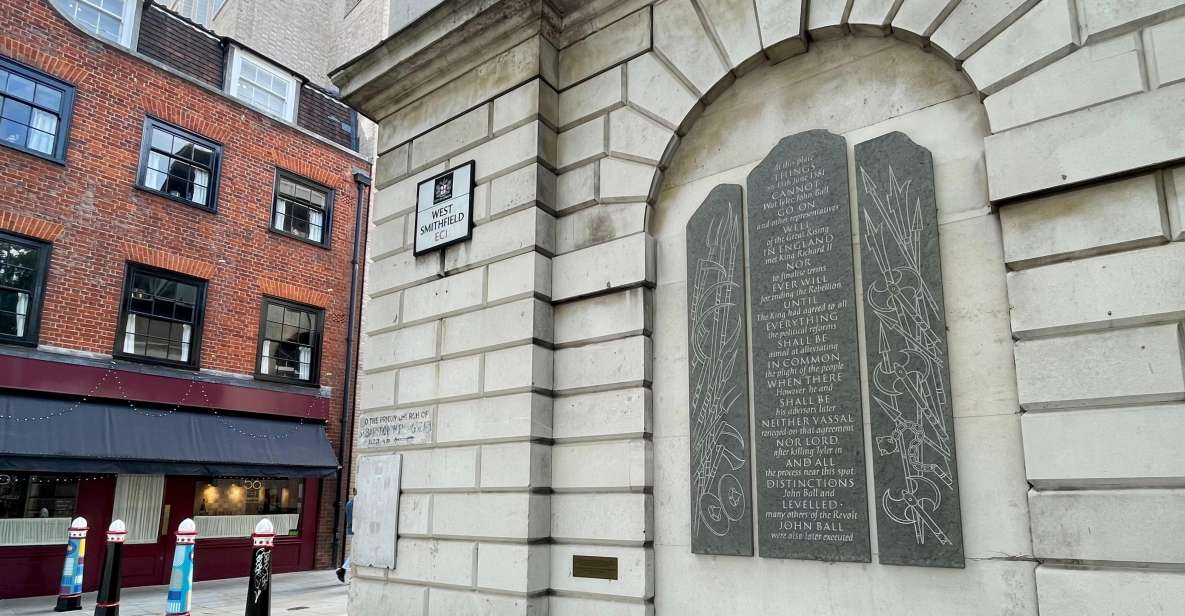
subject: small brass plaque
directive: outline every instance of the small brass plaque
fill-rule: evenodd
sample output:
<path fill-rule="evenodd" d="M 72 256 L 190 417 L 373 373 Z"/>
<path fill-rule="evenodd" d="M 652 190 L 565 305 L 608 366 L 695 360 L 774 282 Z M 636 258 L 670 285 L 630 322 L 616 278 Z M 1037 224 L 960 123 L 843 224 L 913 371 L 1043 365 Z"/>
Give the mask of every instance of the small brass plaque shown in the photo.
<path fill-rule="evenodd" d="M 573 555 L 572 560 L 572 576 L 577 577 L 613 580 L 618 580 L 618 559 L 614 557 L 608 557 Z"/>

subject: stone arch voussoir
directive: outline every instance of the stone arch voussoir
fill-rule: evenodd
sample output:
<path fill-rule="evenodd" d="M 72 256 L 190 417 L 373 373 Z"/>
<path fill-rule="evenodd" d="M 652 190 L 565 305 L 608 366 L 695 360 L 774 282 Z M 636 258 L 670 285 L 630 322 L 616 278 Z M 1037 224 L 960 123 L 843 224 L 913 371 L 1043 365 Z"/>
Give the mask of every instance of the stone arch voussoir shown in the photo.
<path fill-rule="evenodd" d="M 1029 22 L 1042 18 L 1035 12 L 1042 2 L 1000 2 L 1001 6 L 1019 5 L 1008 10 L 956 12 L 958 2 L 926 10 L 909 3 L 857 2 L 850 12 L 837 11 L 829 21 L 829 7 L 836 4 L 841 10 L 845 3 L 820 0 L 772 0 L 751 5 L 710 0 L 666 0 L 655 5 L 652 50 L 647 54 L 630 62 L 626 71 L 641 69 L 640 62 L 661 64 L 675 81 L 695 97 L 677 120 L 667 117 L 665 123 L 672 130 L 661 158 L 652 164 L 651 189 L 645 200 L 653 207 L 657 198 L 663 174 L 677 153 L 680 138 L 688 133 L 701 112 L 741 76 L 764 63 L 778 63 L 808 52 L 812 42 L 851 36 L 881 37 L 892 36 L 936 55 L 961 74 L 982 98 L 1078 49 L 1076 41 L 1051 50 L 1047 41 L 1008 30 L 1032 11 Z M 1010 68 L 967 70 L 990 63 L 986 60 L 968 67 L 967 60 L 985 48 L 995 62 L 1009 63 Z M 653 110 L 632 99 L 627 104 L 640 107 L 643 113 L 654 116 Z M 997 38 L 1001 39 L 1000 52 L 987 46 Z"/>

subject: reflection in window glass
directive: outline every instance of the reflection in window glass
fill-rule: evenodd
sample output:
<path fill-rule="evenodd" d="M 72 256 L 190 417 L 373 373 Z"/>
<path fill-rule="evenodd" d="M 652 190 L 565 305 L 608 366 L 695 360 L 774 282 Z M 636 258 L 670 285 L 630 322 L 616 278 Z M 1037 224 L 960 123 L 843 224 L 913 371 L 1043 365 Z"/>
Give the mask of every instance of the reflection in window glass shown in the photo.
<path fill-rule="evenodd" d="M 273 229 L 316 243 L 325 243 L 325 232 L 328 192 L 313 185 L 280 175 L 275 190 L 273 217 Z"/>
<path fill-rule="evenodd" d="M 121 349 L 123 354 L 186 364 L 194 364 L 191 351 L 199 314 L 199 295 L 204 282 L 184 277 L 159 274 L 135 268 L 131 274 L 126 294 Z"/>
<path fill-rule="evenodd" d="M 0 142 L 13 147 L 49 157 L 60 158 L 57 148 L 63 117 L 70 110 L 62 108 L 67 86 L 46 76 L 42 82 L 34 78 L 35 71 L 21 69 L 0 59 Z"/>
<path fill-rule="evenodd" d="M 210 27 L 212 20 L 225 2 L 225 0 L 167 0 L 166 6 L 170 9 L 206 27 Z"/>
<path fill-rule="evenodd" d="M 260 345 L 260 374 L 298 382 L 311 383 L 316 382 L 315 368 L 319 354 L 321 318 L 320 311 L 302 308 L 268 299 L 265 304 L 262 338 Z"/>
<path fill-rule="evenodd" d="M 19 342 L 35 342 L 32 330 L 33 320 L 40 310 L 38 289 L 42 286 L 48 246 L 40 242 L 0 234 L 0 339 Z"/>
<path fill-rule="evenodd" d="M 73 475 L 35 474 L 20 472 L 0 471 L 0 519 L 23 518 L 72 518 L 75 512 L 79 483 L 78 477 Z"/>
<path fill-rule="evenodd" d="M 195 144 L 180 137 L 171 135 L 158 128 L 152 128 L 152 149 L 149 154 L 146 183 L 149 187 L 174 196 L 204 204 L 210 176 L 208 163 L 212 156 L 212 150 Z M 163 142 L 164 146 L 158 146 Z"/>
<path fill-rule="evenodd" d="M 130 17 L 129 13 L 134 9 L 133 0 L 57 0 L 63 10 L 77 25 L 110 41 L 121 44 L 127 43 L 124 39 L 124 23 Z"/>
<path fill-rule="evenodd" d="M 283 514 L 300 514 L 303 496 L 303 481 L 299 479 L 241 478 L 219 477 L 199 480 L 196 485 L 194 511 L 196 515 L 205 516 Z"/>
<path fill-rule="evenodd" d="M 212 210 L 212 185 L 217 173 L 218 155 L 216 146 L 184 131 L 163 125 L 155 121 L 149 121 L 144 138 L 146 142 L 142 171 L 142 187 Z"/>

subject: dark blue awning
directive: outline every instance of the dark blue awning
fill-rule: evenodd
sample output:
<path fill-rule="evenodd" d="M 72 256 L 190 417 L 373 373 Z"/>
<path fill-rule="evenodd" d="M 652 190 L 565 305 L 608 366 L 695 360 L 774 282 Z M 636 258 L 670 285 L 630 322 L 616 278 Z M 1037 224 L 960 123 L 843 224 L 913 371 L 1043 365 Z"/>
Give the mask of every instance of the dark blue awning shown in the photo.
<path fill-rule="evenodd" d="M 322 424 L 257 416 L 215 415 L 211 412 L 131 407 L 126 402 L 69 400 L 0 391 L 0 470 L 63 472 L 191 475 L 195 476 L 236 475 L 271 477 L 308 477 L 332 475 L 337 469 L 337 461 Z"/>

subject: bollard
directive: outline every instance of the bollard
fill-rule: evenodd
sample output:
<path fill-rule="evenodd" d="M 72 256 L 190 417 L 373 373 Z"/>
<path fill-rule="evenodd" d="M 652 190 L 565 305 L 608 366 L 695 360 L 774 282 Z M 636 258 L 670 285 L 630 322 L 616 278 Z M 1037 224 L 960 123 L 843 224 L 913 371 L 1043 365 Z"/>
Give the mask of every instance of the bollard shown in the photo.
<path fill-rule="evenodd" d="M 187 517 L 179 525 L 176 535 L 176 543 L 167 598 L 166 616 L 189 616 L 192 596 L 194 551 L 197 534 L 195 522 Z"/>
<path fill-rule="evenodd" d="M 84 565 L 86 536 L 88 529 L 86 520 L 82 517 L 76 517 L 71 523 L 68 533 L 68 540 L 67 551 L 63 567 L 59 594 L 54 611 L 59 612 L 81 610 L 81 597 L 84 573 Z"/>
<path fill-rule="evenodd" d="M 117 519 L 110 524 L 107 533 L 107 549 L 95 608 L 94 616 L 118 616 L 121 585 L 121 557 L 122 547 L 127 535 L 126 526 L 122 521 Z"/>
<path fill-rule="evenodd" d="M 275 534 L 273 525 L 269 519 L 263 518 L 256 526 L 252 536 L 253 544 L 252 557 L 245 616 L 270 616 L 271 572 L 271 560 Z"/>

